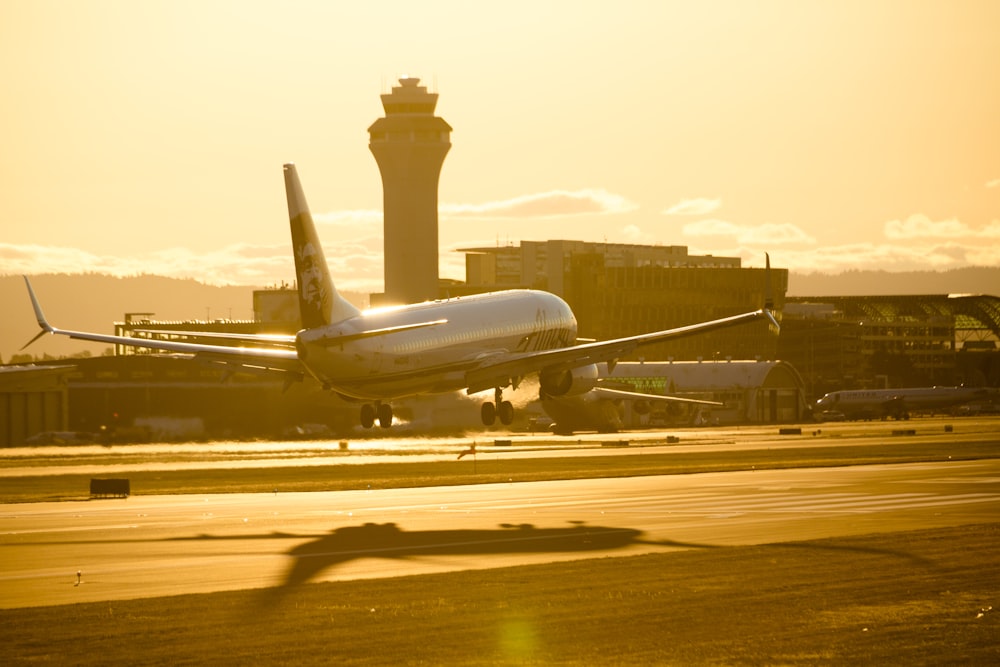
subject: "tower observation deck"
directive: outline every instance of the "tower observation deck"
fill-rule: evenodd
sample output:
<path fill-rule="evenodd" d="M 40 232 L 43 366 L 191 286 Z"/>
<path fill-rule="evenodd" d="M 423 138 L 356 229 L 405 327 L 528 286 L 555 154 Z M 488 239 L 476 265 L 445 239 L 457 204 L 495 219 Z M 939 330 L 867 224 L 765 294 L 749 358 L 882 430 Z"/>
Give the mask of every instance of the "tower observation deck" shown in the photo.
<path fill-rule="evenodd" d="M 419 78 L 401 78 L 390 94 L 381 95 L 385 116 L 376 120 L 368 129 L 370 136 L 370 149 L 379 167 L 383 186 L 384 235 L 384 299 L 386 303 L 413 303 L 438 298 L 438 186 L 441 167 L 450 146 L 450 125 L 434 114 L 438 96 L 419 84 Z"/>

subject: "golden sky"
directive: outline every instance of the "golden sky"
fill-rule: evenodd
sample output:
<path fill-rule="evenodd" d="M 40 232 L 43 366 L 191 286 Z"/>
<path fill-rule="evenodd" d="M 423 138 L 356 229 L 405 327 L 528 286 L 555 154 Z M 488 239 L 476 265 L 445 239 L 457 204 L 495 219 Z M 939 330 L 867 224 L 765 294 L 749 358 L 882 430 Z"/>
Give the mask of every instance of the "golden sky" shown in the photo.
<path fill-rule="evenodd" d="M 745 266 L 760 266 L 766 250 L 776 265 L 804 272 L 876 268 L 903 270 L 1000 264 L 1000 1 L 894 1 L 524 2 L 292 2 L 0 0 L 0 133 L 0 274 L 95 271 L 117 274 L 157 273 L 221 283 L 264 284 L 293 279 L 281 164 L 296 162 L 339 286 L 366 291 L 381 290 L 381 180 L 368 146 L 367 127 L 383 113 L 379 99 L 403 75 L 416 76 L 440 97 L 436 112 L 454 128 L 439 190 L 442 276 L 462 278 L 463 257 L 453 248 L 558 238 L 689 246 L 691 253 L 742 256 Z"/>

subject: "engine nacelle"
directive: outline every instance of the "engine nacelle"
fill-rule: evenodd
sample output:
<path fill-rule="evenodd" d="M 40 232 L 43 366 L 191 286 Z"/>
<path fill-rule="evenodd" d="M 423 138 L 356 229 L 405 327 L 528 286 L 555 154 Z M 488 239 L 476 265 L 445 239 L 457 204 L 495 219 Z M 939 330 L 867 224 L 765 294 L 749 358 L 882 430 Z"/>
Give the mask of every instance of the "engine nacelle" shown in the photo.
<path fill-rule="evenodd" d="M 597 385 L 599 375 L 597 366 L 593 364 L 572 369 L 557 371 L 543 371 L 540 375 L 540 391 L 543 396 L 571 396 L 585 393 Z"/>

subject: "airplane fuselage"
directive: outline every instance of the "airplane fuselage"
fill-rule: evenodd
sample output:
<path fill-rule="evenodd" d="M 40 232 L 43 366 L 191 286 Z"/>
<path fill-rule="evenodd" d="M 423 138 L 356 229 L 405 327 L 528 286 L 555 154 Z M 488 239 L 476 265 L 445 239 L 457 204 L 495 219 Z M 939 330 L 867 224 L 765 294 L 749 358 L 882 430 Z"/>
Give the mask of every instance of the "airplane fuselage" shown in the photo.
<path fill-rule="evenodd" d="M 826 411 L 839 411 L 848 419 L 867 419 L 892 417 L 898 419 L 907 419 L 911 410 L 921 410 L 940 409 L 996 396 L 995 390 L 984 388 L 960 387 L 920 387 L 914 388 L 836 391 L 827 394 L 817 401 L 814 408 L 814 414 L 819 415 Z"/>
<path fill-rule="evenodd" d="M 566 347 L 576 342 L 577 321 L 568 305 L 553 293 L 531 290 L 508 290 L 498 292 L 404 306 L 370 310 L 342 322 L 299 332 L 297 342 L 299 357 L 305 367 L 319 382 L 344 396 L 361 400 L 385 400 L 410 395 L 453 391 L 466 387 L 466 372 L 492 355 L 505 355 Z M 390 330 L 378 336 L 364 336 L 364 332 Z"/>

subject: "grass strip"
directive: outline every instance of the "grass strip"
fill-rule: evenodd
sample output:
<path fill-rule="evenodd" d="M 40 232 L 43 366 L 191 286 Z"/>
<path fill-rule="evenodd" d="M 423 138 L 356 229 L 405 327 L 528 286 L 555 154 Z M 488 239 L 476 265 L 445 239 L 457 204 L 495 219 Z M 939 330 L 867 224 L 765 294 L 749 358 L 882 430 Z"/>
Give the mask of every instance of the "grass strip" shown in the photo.
<path fill-rule="evenodd" d="M 737 471 L 741 470 L 980 459 L 1000 457 L 1000 450 L 990 437 L 987 442 L 965 442 L 949 444 L 888 440 L 855 445 L 805 446 L 801 448 L 769 448 L 699 452 L 643 451 L 639 454 L 519 458 L 500 453 L 481 454 L 459 460 L 257 468 L 197 469 L 128 472 L 133 495 L 244 493 L 326 491 L 397 488 L 593 478 Z M 87 500 L 91 475 L 61 474 L 57 475 L 6 477 L 0 489 L 0 503 L 76 500 Z"/>

